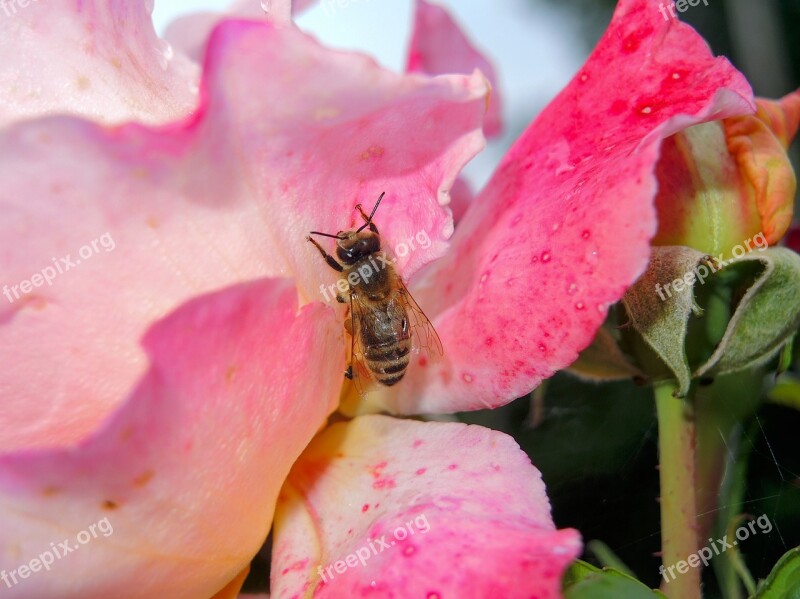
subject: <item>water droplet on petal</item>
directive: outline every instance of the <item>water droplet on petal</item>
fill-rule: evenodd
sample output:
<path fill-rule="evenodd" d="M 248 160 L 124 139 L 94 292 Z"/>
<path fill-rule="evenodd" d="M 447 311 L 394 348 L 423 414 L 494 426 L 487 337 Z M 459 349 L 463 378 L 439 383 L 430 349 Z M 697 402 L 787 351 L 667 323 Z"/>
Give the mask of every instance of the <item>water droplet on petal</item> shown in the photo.
<path fill-rule="evenodd" d="M 585 305 L 584 303 L 579 301 L 575 304 L 575 308 L 578 310 L 583 310 L 585 309 Z"/>
<path fill-rule="evenodd" d="M 581 237 L 584 239 L 588 239 L 590 236 L 590 231 L 588 230 L 584 230 L 582 233 Z"/>
<path fill-rule="evenodd" d="M 261 6 L 265 13 L 269 14 L 269 13 L 271 9 L 271 0 L 261 0 Z"/>
<path fill-rule="evenodd" d="M 567 294 L 570 295 L 574 295 L 577 291 L 578 287 L 575 283 L 571 283 L 568 287 L 567 290 Z"/>
<path fill-rule="evenodd" d="M 541 259 L 543 263 L 547 263 L 551 260 L 551 256 L 549 252 L 546 251 L 541 254 Z"/>
<path fill-rule="evenodd" d="M 463 380 L 468 383 L 471 383 L 473 380 L 473 376 L 467 373 L 464 373 L 462 376 Z"/>

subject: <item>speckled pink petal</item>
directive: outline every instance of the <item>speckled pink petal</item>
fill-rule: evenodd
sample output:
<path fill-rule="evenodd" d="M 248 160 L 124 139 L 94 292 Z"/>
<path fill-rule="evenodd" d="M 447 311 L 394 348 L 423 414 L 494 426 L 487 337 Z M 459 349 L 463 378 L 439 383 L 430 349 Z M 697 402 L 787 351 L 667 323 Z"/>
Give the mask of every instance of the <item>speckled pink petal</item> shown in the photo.
<path fill-rule="evenodd" d="M 487 78 L 493 87 L 487 103 L 487 112 L 484 123 L 484 132 L 489 137 L 499 134 L 502 128 L 501 104 L 497 78 L 494 68 L 485 56 L 477 50 L 448 12 L 442 7 L 429 3 L 425 0 L 416 0 L 414 27 L 409 53 L 407 68 L 409 72 L 421 72 L 433 75 L 452 73 L 470 73 L 477 67 Z"/>
<path fill-rule="evenodd" d="M 149 331 L 145 343 L 152 363 L 129 401 L 101 429 L 72 449 L 0 455 L 0 571 L 14 571 L 64 541 L 78 549 L 53 560 L 49 571 L 34 572 L 2 592 L 3 598 L 57 598 L 194 599 L 212 596 L 242 572 L 267 537 L 279 489 L 293 462 L 335 407 L 344 359 L 340 328 L 331 310 L 317 303 L 298 310 L 296 291 L 291 281 L 274 279 L 240 285 L 190 302 Z"/>
<path fill-rule="evenodd" d="M 622 0 L 600 44 L 567 88 L 546 108 L 508 152 L 486 188 L 478 195 L 457 227 L 449 253 L 410 286 L 435 325 L 444 345 L 445 359 L 439 364 L 419 364 L 420 357 L 412 362 L 404 382 L 373 401 L 401 413 L 437 413 L 497 406 L 526 394 L 552 373 L 569 365 L 590 342 L 611 306 L 646 268 L 650 241 L 656 229 L 653 201 L 656 190 L 655 168 L 661 139 L 691 124 L 754 111 L 752 93 L 745 79 L 723 58 L 714 59 L 704 41 L 688 26 L 675 20 L 665 21 L 658 10 L 659 0 Z"/>
<path fill-rule="evenodd" d="M 549 503 L 538 471 L 510 437 L 496 431 L 464 424 L 405 421 L 383 416 L 366 416 L 330 427 L 317 437 L 296 463 L 280 495 L 275 516 L 271 597 L 277 599 L 312 596 L 321 598 L 398 597 L 484 599 L 488 597 L 560 599 L 560 583 L 564 568 L 581 553 L 580 535 L 574 530 L 556 530 L 551 518 Z"/>
<path fill-rule="evenodd" d="M 0 54 L 5 58 L 0 64 L 0 126 L 18 119 L 53 113 L 71 113 L 108 123 L 136 120 L 149 123 L 162 123 L 187 115 L 197 103 L 197 67 L 183 57 L 173 54 L 172 48 L 155 34 L 146 0 L 29 0 L 24 7 L 19 0 L 0 2 Z"/>
<path fill-rule="evenodd" d="M 336 282 L 335 274 L 305 238 L 311 230 L 335 231 L 355 223 L 354 204 L 372 205 L 382 190 L 387 192 L 377 218 L 389 246 L 427 231 L 431 244 L 399 261 L 408 272 L 442 254 L 453 225 L 447 209 L 439 205 L 463 164 L 482 147 L 481 118 L 485 87 L 479 77 L 452 76 L 432 78 L 387 72 L 364 56 L 327 50 L 293 27 L 276 28 L 268 23 L 226 22 L 212 38 L 203 89 L 204 105 L 192 119 L 154 130 L 134 125 L 108 129 L 64 117 L 21 124 L 0 132 L 0 288 L 0 431 L 0 450 L 74 443 L 84 437 L 123 400 L 148 366 L 138 341 L 148 325 L 191 297 L 241 281 L 267 276 L 295 276 L 304 300 L 323 300 L 319 286 Z"/>

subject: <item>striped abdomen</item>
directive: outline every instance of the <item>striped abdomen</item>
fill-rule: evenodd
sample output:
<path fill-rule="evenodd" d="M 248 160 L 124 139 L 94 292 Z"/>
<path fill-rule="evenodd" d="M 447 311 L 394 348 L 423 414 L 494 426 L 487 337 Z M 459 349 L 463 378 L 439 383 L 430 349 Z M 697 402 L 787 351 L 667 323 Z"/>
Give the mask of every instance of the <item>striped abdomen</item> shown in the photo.
<path fill-rule="evenodd" d="M 412 341 L 408 336 L 391 341 L 367 346 L 364 353 L 366 365 L 379 383 L 388 386 L 394 385 L 402 379 L 409 364 Z"/>

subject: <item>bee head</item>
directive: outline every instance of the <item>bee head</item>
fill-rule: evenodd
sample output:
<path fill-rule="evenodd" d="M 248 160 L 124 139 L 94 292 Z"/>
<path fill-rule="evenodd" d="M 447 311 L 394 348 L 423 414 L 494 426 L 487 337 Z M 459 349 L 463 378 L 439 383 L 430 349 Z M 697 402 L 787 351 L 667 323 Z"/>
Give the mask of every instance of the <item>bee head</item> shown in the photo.
<path fill-rule="evenodd" d="M 355 264 L 361 259 L 379 251 L 381 246 L 379 236 L 375 233 L 368 230 L 360 231 L 352 230 L 354 231 L 340 232 L 336 236 L 340 238 L 337 242 L 337 248 L 336 253 L 339 260 L 343 263 L 349 265 Z"/>

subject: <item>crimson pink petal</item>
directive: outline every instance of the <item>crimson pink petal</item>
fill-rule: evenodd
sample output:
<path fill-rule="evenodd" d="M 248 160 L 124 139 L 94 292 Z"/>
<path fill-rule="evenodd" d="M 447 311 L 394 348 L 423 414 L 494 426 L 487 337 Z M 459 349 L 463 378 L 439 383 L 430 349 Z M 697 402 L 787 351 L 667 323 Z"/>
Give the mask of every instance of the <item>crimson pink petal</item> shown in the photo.
<path fill-rule="evenodd" d="M 445 359 L 439 364 L 425 364 L 423 355 L 413 362 L 403 383 L 380 399 L 385 407 L 404 413 L 437 413 L 499 406 L 528 393 L 544 379 L 573 362 L 591 340 L 612 305 L 645 269 L 656 227 L 654 171 L 661 139 L 689 125 L 754 111 L 754 103 L 748 82 L 725 58 L 714 58 L 696 31 L 675 20 L 665 21 L 658 9 L 659 0 L 621 0 L 608 29 L 584 67 L 511 148 L 485 189 L 475 200 L 454 233 L 451 250 L 411 287 L 444 342 Z"/>
<path fill-rule="evenodd" d="M 170 46 L 155 34 L 146 0 L 88 0 L 30 1 L 24 6 L 17 0 L 0 3 L 0 54 L 5 58 L 0 65 L 0 88 L 4 91 L 0 109 L 0 126 L 20 119 L 55 113 L 72 113 L 108 123 L 136 120 L 149 123 L 163 123 L 186 115 L 195 107 L 197 99 L 197 67 L 179 55 L 174 55 Z"/>
<path fill-rule="evenodd" d="M 341 330 L 331 310 L 317 303 L 298 311 L 296 289 L 289 280 L 271 279 L 245 284 L 193 300 L 149 331 L 145 340 L 151 366 L 128 402 L 97 432 L 74 448 L 0 455 L 0 571 L 14 571 L 65 540 L 78 549 L 53 560 L 50 570 L 31 573 L 3 592 L 3 597 L 78 599 L 102 597 L 193 599 L 213 596 L 245 568 L 267 537 L 278 492 L 294 461 L 336 405 L 344 359 Z"/>
<path fill-rule="evenodd" d="M 582 550 L 577 531 L 555 529 L 541 476 L 510 436 L 481 427 L 452 423 L 416 422 L 381 416 L 366 416 L 330 427 L 317 437 L 296 463 L 280 496 L 275 517 L 271 591 L 273 599 L 311 596 L 323 598 L 458 597 L 464 599 L 484 599 L 488 597 L 559 599 L 563 570 Z"/>
<path fill-rule="evenodd" d="M 409 51 L 407 70 L 411 72 L 421 72 L 433 75 L 452 73 L 470 73 L 477 68 L 485 75 L 491 84 L 492 90 L 488 99 L 487 110 L 484 123 L 484 131 L 488 138 L 499 134 L 502 128 L 501 103 L 496 72 L 489 60 L 475 47 L 449 13 L 443 8 L 423 0 L 416 0 L 415 16 L 413 34 Z"/>

